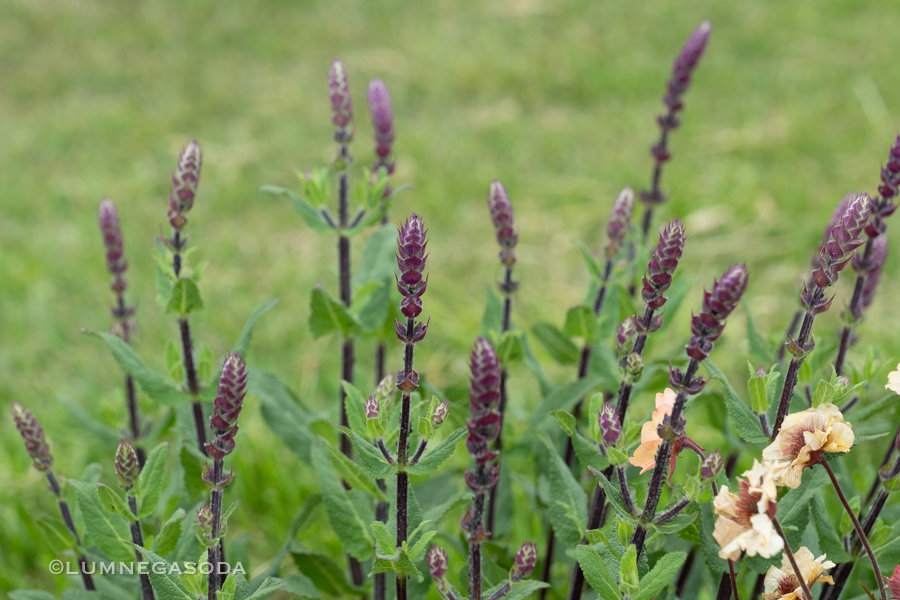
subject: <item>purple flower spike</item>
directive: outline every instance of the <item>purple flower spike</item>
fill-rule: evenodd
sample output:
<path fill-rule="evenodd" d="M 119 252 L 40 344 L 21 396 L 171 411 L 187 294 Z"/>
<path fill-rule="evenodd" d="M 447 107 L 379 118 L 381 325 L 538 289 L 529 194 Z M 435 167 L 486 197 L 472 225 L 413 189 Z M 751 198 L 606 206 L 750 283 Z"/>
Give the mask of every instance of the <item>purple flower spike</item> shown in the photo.
<path fill-rule="evenodd" d="M 488 200 L 488 205 L 491 218 L 496 234 L 497 241 L 501 247 L 500 260 L 505 266 L 511 266 L 517 261 L 513 248 L 517 245 L 518 235 L 514 226 L 514 211 L 507 192 L 501 181 L 494 179 L 489 187 Z"/>
<path fill-rule="evenodd" d="M 622 433 L 622 428 L 615 409 L 610 402 L 606 402 L 598 414 L 599 425 L 603 444 L 610 447 L 616 445 L 621 437 Z"/>
<path fill-rule="evenodd" d="M 629 187 L 625 187 L 619 194 L 614 202 L 609 221 L 607 225 L 607 236 L 609 241 L 605 247 L 606 256 L 610 259 L 615 258 L 619 253 L 629 229 L 634 207 L 635 197 L 633 190 Z"/>
<path fill-rule="evenodd" d="M 879 187 L 879 192 L 884 199 L 888 200 L 898 195 L 898 184 L 900 184 L 900 136 L 899 134 L 890 150 L 887 164 L 881 168 L 881 179 L 882 183 Z"/>
<path fill-rule="evenodd" d="M 535 567 L 537 559 L 537 549 L 535 544 L 529 541 L 525 541 L 517 553 L 515 559 L 515 563 L 513 569 L 514 578 L 519 579 L 528 577 L 533 571 Z"/>
<path fill-rule="evenodd" d="M 672 75 L 667 85 L 667 93 L 663 101 L 671 108 L 673 112 L 680 110 L 683 106 L 681 97 L 688 89 L 692 74 L 707 45 L 711 30 L 711 25 L 710 21 L 704 21 L 694 30 L 685 43 L 680 53 L 676 58 L 673 66 Z"/>
<path fill-rule="evenodd" d="M 888 242 L 886 236 L 881 235 L 875 238 L 872 243 L 872 250 L 865 271 L 866 275 L 862 291 L 861 304 L 863 309 L 868 308 L 872 303 L 886 259 L 888 251 Z M 854 254 L 853 259 L 855 269 L 858 256 L 858 254 Z M 860 310 L 860 314 L 852 315 L 858 319 L 862 314 Z"/>
<path fill-rule="evenodd" d="M 712 291 L 704 291 L 703 307 L 700 314 L 693 317 L 691 326 L 692 336 L 686 348 L 688 356 L 699 361 L 704 360 L 712 350 L 714 342 L 719 338 L 725 326 L 725 320 L 735 308 L 746 288 L 748 277 L 746 265 L 736 265 L 725 271 L 721 278 L 714 283 Z"/>
<path fill-rule="evenodd" d="M 423 271 L 425 267 L 427 258 L 425 252 L 427 244 L 426 237 L 427 233 L 420 218 L 414 213 L 400 229 L 398 239 L 398 247 L 397 262 L 401 273 L 397 280 L 398 289 L 403 297 L 401 304 L 401 311 L 409 320 L 418 317 L 422 309 L 421 297 L 427 286 L 427 277 L 423 278 Z M 400 341 L 407 341 L 404 333 Z"/>
<path fill-rule="evenodd" d="M 352 124 L 353 119 L 352 102 L 345 68 L 339 59 L 334 59 L 330 69 L 328 79 L 328 88 L 332 111 L 332 121 L 335 132 L 334 136 L 336 141 L 342 143 L 350 141 L 353 135 Z"/>
<path fill-rule="evenodd" d="M 123 240 L 118 213 L 114 204 L 110 198 L 104 198 L 100 204 L 98 218 L 100 228 L 106 252 L 107 270 L 114 275 L 121 275 L 127 270 L 128 264 L 124 256 Z M 122 280 L 122 291 L 124 291 L 124 280 Z M 121 280 L 117 276 L 117 281 Z"/>
<path fill-rule="evenodd" d="M 642 281 L 642 296 L 648 307 L 655 309 L 662 307 L 667 300 L 663 295 L 671 285 L 672 277 L 682 255 L 685 241 L 685 233 L 684 228 L 680 221 L 676 218 L 666 226 L 660 236 L 657 247 L 648 265 L 647 271 Z"/>
<path fill-rule="evenodd" d="M 121 439 L 115 456 L 115 470 L 119 487 L 127 491 L 132 489 L 137 482 L 140 473 L 140 469 L 136 453 L 133 447 L 129 441 L 125 439 Z"/>
<path fill-rule="evenodd" d="M 196 140 L 192 140 L 182 149 L 176 170 L 172 176 L 172 190 L 170 194 L 168 217 L 171 225 L 177 230 L 181 230 L 187 221 L 185 214 L 192 208 L 198 187 L 201 172 L 203 155 L 201 147 Z"/>
<path fill-rule="evenodd" d="M 37 420 L 30 411 L 17 401 L 13 401 L 11 405 L 11 412 L 17 428 L 25 443 L 26 449 L 33 460 L 34 467 L 40 471 L 47 471 L 53 463 L 53 459 L 49 445 L 46 441 L 44 432 Z"/>
<path fill-rule="evenodd" d="M 494 349 L 488 341 L 478 338 L 472 351 L 470 365 L 471 374 L 470 381 L 470 408 L 471 418 L 467 419 L 468 435 L 466 445 L 468 450 L 478 464 L 484 464 L 494 459 L 497 455 L 490 450 L 490 442 L 498 436 L 501 420 L 497 408 L 500 398 L 499 388 L 500 382 L 500 365 Z M 483 486 L 485 482 L 479 482 L 479 486 Z"/>
<path fill-rule="evenodd" d="M 384 83 L 378 79 L 373 79 L 369 85 L 367 99 L 374 127 L 375 152 L 379 158 L 379 166 L 386 166 L 389 174 L 393 173 L 393 163 L 388 161 L 395 138 L 394 125 L 394 116 L 389 93 Z"/>
<path fill-rule="evenodd" d="M 221 374 L 214 406 L 214 412 L 210 419 L 210 428 L 214 437 L 212 441 L 205 446 L 207 455 L 215 459 L 221 459 L 232 452 L 235 446 L 234 437 L 238 430 L 237 420 L 241 411 L 246 391 L 247 379 L 247 372 L 241 356 L 237 353 L 232 353 L 226 359 Z"/>
<path fill-rule="evenodd" d="M 448 562 L 446 552 L 435 544 L 426 554 L 426 561 L 429 567 L 430 573 L 433 579 L 438 580 L 446 576 L 448 569 Z"/>
<path fill-rule="evenodd" d="M 847 264 L 851 260 L 853 251 L 865 242 L 862 234 L 869 218 L 871 205 L 867 194 L 860 194 L 852 201 L 843 213 L 839 221 L 832 227 L 828 241 L 821 247 L 819 259 L 820 265 L 812 274 L 812 279 L 815 285 L 819 290 L 823 290 L 837 281 L 840 272 Z M 810 290 L 804 290 L 804 298 Z"/>

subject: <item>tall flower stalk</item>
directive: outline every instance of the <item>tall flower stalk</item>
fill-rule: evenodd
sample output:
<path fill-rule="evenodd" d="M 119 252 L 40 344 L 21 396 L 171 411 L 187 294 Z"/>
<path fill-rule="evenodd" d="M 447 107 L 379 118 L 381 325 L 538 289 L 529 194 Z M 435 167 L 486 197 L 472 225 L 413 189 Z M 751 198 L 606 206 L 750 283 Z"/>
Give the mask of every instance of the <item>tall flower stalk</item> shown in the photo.
<path fill-rule="evenodd" d="M 595 317 L 599 316 L 602 310 L 615 260 L 619 255 L 630 228 L 635 200 L 634 194 L 631 188 L 625 188 L 619 194 L 613 204 L 607 227 L 607 243 L 604 249 L 605 263 L 601 272 L 599 285 L 592 308 Z M 541 579 L 550 584 L 552 561 L 555 544 L 555 534 L 552 524 L 548 524 L 546 549 Z M 580 354 L 578 370 L 578 380 L 588 377 L 592 351 L 591 343 L 586 340 Z M 566 442 L 564 461 L 570 468 L 574 457 L 574 447 L 570 437 Z M 580 399 L 574 408 L 574 417 L 580 418 L 584 399 Z M 540 599 L 544 600 L 548 592 L 548 587 L 540 591 Z"/>
<path fill-rule="evenodd" d="M 488 341 L 478 337 L 471 354 L 470 363 L 470 417 L 467 421 L 468 434 L 466 446 L 476 465 L 475 471 L 465 471 L 466 484 L 474 493 L 473 503 L 461 521 L 464 530 L 468 532 L 469 548 L 469 592 L 471 598 L 482 598 L 482 565 L 481 546 L 483 541 L 489 537 L 485 529 L 485 503 L 487 495 L 495 488 L 499 479 L 499 466 L 494 462 L 499 454 L 491 449 L 491 444 L 499 435 L 502 419 L 499 409 L 501 398 L 500 394 L 501 368 L 494 349 Z"/>
<path fill-rule="evenodd" d="M 219 563 L 224 562 L 221 539 L 222 535 L 222 500 L 224 488 L 230 484 L 233 478 L 233 471 L 224 474 L 224 458 L 234 450 L 235 446 L 234 438 L 238 430 L 237 420 L 242 409 L 247 383 L 247 371 L 241 356 L 233 352 L 225 360 L 218 385 L 213 414 L 210 419 L 210 430 L 214 438 L 205 447 L 206 455 L 213 459 L 212 469 L 207 465 L 203 473 L 203 479 L 211 488 L 207 537 L 208 543 L 207 554 L 211 569 L 208 580 L 208 600 L 217 600 L 217 593 L 222 583 L 218 569 Z"/>
<path fill-rule="evenodd" d="M 122 439 L 119 444 L 115 457 L 115 468 L 118 485 L 126 494 L 126 501 L 131 512 L 135 517 L 129 524 L 132 541 L 137 547 L 143 547 L 144 543 L 142 530 L 140 521 L 137 517 L 138 513 L 137 496 L 133 493 L 138 483 L 141 467 L 138 461 L 138 457 L 132 445 L 128 440 Z M 139 577 L 143 600 L 154 600 L 154 593 L 147 573 L 140 573 Z M 136 549 L 135 556 L 137 563 L 143 562 L 142 553 Z"/>
<path fill-rule="evenodd" d="M 642 281 L 642 297 L 646 304 L 642 317 L 630 316 L 625 319 L 617 331 L 617 354 L 623 369 L 623 377 L 619 387 L 615 409 L 609 408 L 615 418 L 615 422 L 620 427 L 626 416 L 633 385 L 642 373 L 642 356 L 649 333 L 656 331 L 662 326 L 662 313 L 656 314 L 667 302 L 665 294 L 671 285 L 674 273 L 682 256 L 685 240 L 684 227 L 677 218 L 665 227 L 661 234 Z M 607 497 L 599 482 L 595 487 L 588 514 L 587 530 L 594 530 L 602 525 Z M 582 596 L 585 580 L 581 566 L 576 562 L 573 571 L 569 594 L 569 600 L 577 600 Z M 614 468 L 611 464 L 603 473 L 605 477 L 611 478 Z M 606 422 L 612 427 L 611 417 L 607 416 Z"/>
<path fill-rule="evenodd" d="M 411 428 L 411 393 L 418 388 L 418 374 L 414 369 L 414 345 L 424 339 L 427 332 L 428 323 L 417 322 L 416 318 L 422 313 L 422 298 L 427 286 L 427 276 L 423 277 L 426 260 L 427 233 L 420 218 L 413 213 L 399 230 L 397 259 L 400 275 L 397 279 L 397 287 L 402 297 L 401 312 L 406 318 L 405 325 L 395 319 L 395 331 L 399 340 L 404 343 L 404 368 L 397 376 L 397 387 L 402 393 L 397 455 L 396 461 L 399 467 L 406 467 L 409 461 L 408 445 Z M 396 540 L 398 547 L 408 540 L 408 491 L 409 483 L 408 474 L 404 469 L 397 472 L 396 499 Z M 396 600 L 407 600 L 407 575 L 397 571 L 396 578 Z"/>
<path fill-rule="evenodd" d="M 887 253 L 886 233 L 887 227 L 885 219 L 894 213 L 897 208 L 892 199 L 897 196 L 900 183 L 900 136 L 899 134 L 890 150 L 887 163 L 881 170 L 881 184 L 878 189 L 880 195 L 869 204 L 872 216 L 865 230 L 867 238 L 862 255 L 854 254 L 852 265 L 857 276 L 852 297 L 844 316 L 846 323 L 841 332 L 839 349 L 835 364 L 836 374 L 841 375 L 843 370 L 847 351 L 852 341 L 852 334 L 855 324 L 861 320 L 867 304 L 871 302 Z"/>
<path fill-rule="evenodd" d="M 188 239 L 184 229 L 188 222 L 187 215 L 193 205 L 196 196 L 202 165 L 203 154 L 200 146 L 196 140 L 192 140 L 182 149 L 176 169 L 172 176 L 172 189 L 170 195 L 167 217 L 172 229 L 172 237 L 162 239 L 172 253 L 172 268 L 176 280 L 185 277 L 183 261 Z M 193 398 L 192 411 L 199 450 L 203 452 L 207 442 L 206 429 L 200 395 L 202 388 L 193 352 L 193 344 L 190 325 L 187 314 L 179 314 L 179 328 L 182 345 L 182 354 L 187 390 Z"/>
<path fill-rule="evenodd" d="M 123 239 L 118 212 L 111 199 L 105 198 L 100 202 L 98 220 L 106 254 L 107 271 L 114 277 L 110 287 L 115 295 L 115 304 L 110 308 L 114 321 L 112 332 L 127 343 L 131 343 L 131 334 L 135 331 L 134 316 L 135 308 L 126 304 L 125 293 L 129 284 L 124 277 L 129 265 L 125 258 Z M 125 373 L 125 389 L 131 439 L 134 444 L 139 465 L 143 466 L 145 458 L 144 450 L 138 443 L 141 433 L 139 409 L 137 401 L 135 383 L 131 373 Z"/>
<path fill-rule="evenodd" d="M 24 441 L 26 449 L 33 462 L 33 466 L 45 475 L 51 492 L 56 496 L 59 510 L 66 527 L 72 535 L 78 552 L 77 557 L 80 572 L 83 584 L 86 590 L 96 590 L 90 573 L 87 568 L 87 561 L 81 549 L 81 539 L 75 527 L 68 504 L 62 496 L 60 487 L 52 468 L 54 458 L 45 437 L 44 431 L 37 420 L 30 411 L 17 401 L 13 401 L 11 405 L 11 413 L 17 428 Z"/>
<path fill-rule="evenodd" d="M 812 328 L 815 316 L 828 310 L 834 297 L 825 300 L 825 290 L 836 282 L 840 272 L 850 261 L 854 250 L 864 243 L 861 236 L 869 216 L 870 204 L 868 196 L 864 194 L 858 196 L 849 204 L 838 222 L 834 225 L 829 233 L 829 239 L 821 248 L 819 256 L 819 266 L 813 271 L 811 279 L 804 287 L 801 297 L 801 303 L 805 311 L 798 337 L 787 342 L 787 349 L 793 355 L 787 371 L 778 408 L 772 430 L 772 440 L 777 435 L 789 410 L 794 389 L 797 383 L 799 370 L 805 358 L 814 348 L 815 344 L 812 338 Z"/>
<path fill-rule="evenodd" d="M 671 75 L 663 101 L 667 109 L 667 113 L 656 118 L 661 131 L 659 140 L 651 149 L 651 154 L 654 160 L 654 167 L 650 189 L 641 191 L 640 196 L 645 205 L 642 228 L 645 238 L 649 233 L 654 207 L 666 201 L 666 196 L 660 188 L 663 165 L 672 157 L 668 147 L 668 139 L 670 132 L 679 126 L 680 120 L 678 114 L 684 107 L 683 96 L 688 90 L 693 72 L 707 45 L 711 29 L 710 21 L 704 21 L 691 33 L 674 62 Z"/>
<path fill-rule="evenodd" d="M 514 249 L 518 240 L 518 234 L 514 226 L 514 211 L 506 190 L 502 183 L 496 179 L 491 182 L 488 194 L 488 207 L 500 249 L 499 259 L 504 268 L 504 278 L 498 285 L 503 297 L 500 337 L 510 330 L 511 320 L 512 295 L 518 288 L 520 282 L 513 280 L 513 270 L 516 260 Z M 502 428 L 507 402 L 507 386 L 508 372 L 506 368 L 500 370 L 499 387 L 499 400 L 498 411 L 500 419 L 495 445 L 497 451 L 502 450 Z M 488 490 L 489 497 L 486 518 L 486 534 L 488 539 L 492 538 L 497 495 L 495 486 Z"/>

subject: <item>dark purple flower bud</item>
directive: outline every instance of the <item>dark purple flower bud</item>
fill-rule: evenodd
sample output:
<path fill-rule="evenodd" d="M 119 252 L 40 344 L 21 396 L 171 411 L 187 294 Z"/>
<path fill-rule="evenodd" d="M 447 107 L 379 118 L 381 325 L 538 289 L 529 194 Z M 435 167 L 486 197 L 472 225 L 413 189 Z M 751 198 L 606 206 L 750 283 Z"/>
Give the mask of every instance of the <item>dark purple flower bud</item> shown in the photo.
<path fill-rule="evenodd" d="M 664 101 L 674 113 L 682 108 L 681 96 L 686 92 L 689 86 L 692 73 L 703 53 L 708 42 L 711 29 L 710 21 L 704 21 L 694 30 L 685 43 L 681 51 L 675 60 L 672 71 L 672 75 L 667 86 L 667 92 Z"/>
<path fill-rule="evenodd" d="M 107 269 L 111 274 L 120 275 L 127 270 L 128 264 L 124 256 L 123 240 L 118 213 L 114 204 L 109 198 L 105 198 L 100 202 L 98 220 L 106 252 Z M 122 289 L 117 291 L 124 291 L 124 280 L 122 280 Z M 117 276 L 117 281 L 121 280 Z"/>
<path fill-rule="evenodd" d="M 715 450 L 704 458 L 701 467 L 701 479 L 708 481 L 716 479 L 721 472 L 724 465 L 722 457 L 719 451 Z"/>
<path fill-rule="evenodd" d="M 610 447 L 615 446 L 621 437 L 622 433 L 622 428 L 614 407 L 609 402 L 605 402 L 598 414 L 599 425 L 603 444 Z"/>
<path fill-rule="evenodd" d="M 427 246 L 426 231 L 421 220 L 417 215 L 413 213 L 399 230 L 397 262 L 400 272 L 397 282 L 398 289 L 403 297 L 401 304 L 401 312 L 409 319 L 416 318 L 421 312 L 422 308 L 421 297 L 427 286 L 427 277 L 423 278 L 423 271 L 425 267 L 427 258 L 425 251 Z M 404 336 L 400 341 L 407 341 Z"/>
<path fill-rule="evenodd" d="M 389 175 L 393 169 L 393 165 L 387 162 L 392 150 L 392 145 L 395 139 L 394 126 L 394 116 L 389 93 L 384 83 L 378 79 L 373 79 L 369 85 L 367 98 L 374 129 L 375 151 L 380 160 L 379 165 L 387 166 Z"/>
<path fill-rule="evenodd" d="M 900 136 L 899 134 L 890 150 L 887 164 L 881 168 L 881 177 L 882 183 L 879 187 L 879 192 L 885 201 L 889 200 L 898 194 L 898 182 L 900 182 Z"/>
<path fill-rule="evenodd" d="M 210 419 L 210 429 L 215 438 L 205 446 L 207 453 L 211 458 L 222 459 L 234 449 L 234 437 L 238 430 L 237 420 L 241 411 L 246 391 L 247 379 L 247 372 L 241 356 L 237 353 L 232 353 L 226 359 L 221 374 L 214 406 L 214 412 Z"/>
<path fill-rule="evenodd" d="M 699 361 L 704 360 L 712 350 L 713 344 L 720 336 L 725 326 L 725 320 L 735 308 L 746 288 L 748 277 L 746 265 L 736 265 L 726 270 L 721 278 L 715 282 L 711 291 L 704 291 L 703 307 L 700 314 L 692 317 L 691 329 L 693 334 L 686 348 L 688 356 Z"/>
<path fill-rule="evenodd" d="M 17 401 L 13 401 L 11 405 L 11 412 L 17 428 L 24 441 L 28 453 L 33 460 L 34 467 L 40 471 L 47 471 L 53 463 L 53 459 L 49 445 L 46 441 L 43 429 L 30 411 Z"/>
<path fill-rule="evenodd" d="M 527 540 L 517 553 L 515 559 L 515 563 L 513 569 L 515 579 L 527 578 L 533 571 L 535 567 L 537 559 L 537 549 L 535 544 Z"/>
<path fill-rule="evenodd" d="M 432 426 L 438 427 L 443 424 L 449 414 L 449 402 L 445 400 L 437 404 L 431 417 Z"/>
<path fill-rule="evenodd" d="M 629 229 L 635 201 L 635 196 L 633 191 L 630 187 L 626 187 L 619 194 L 615 200 L 607 227 L 607 232 L 608 242 L 605 248 L 606 255 L 610 259 L 616 257 L 619 253 Z"/>
<path fill-rule="evenodd" d="M 684 228 L 680 221 L 676 218 L 666 226 L 660 236 L 657 247 L 648 265 L 647 272 L 643 278 L 642 297 L 650 308 L 658 309 L 665 304 L 666 299 L 663 295 L 671 285 L 672 279 L 672 274 L 675 270 L 682 255 L 685 241 L 685 233 Z"/>
<path fill-rule="evenodd" d="M 203 158 L 202 149 L 196 140 L 192 140 L 182 149 L 176 170 L 172 176 L 172 190 L 170 194 L 170 205 L 168 215 L 170 223 L 176 230 L 180 230 L 187 221 L 185 214 L 192 208 L 198 187 Z"/>
<path fill-rule="evenodd" d="M 635 326 L 635 316 L 629 315 L 623 321 L 617 331 L 616 350 L 619 359 L 622 360 L 626 358 L 633 348 L 637 335 L 637 330 Z"/>
<path fill-rule="evenodd" d="M 493 347 L 487 340 L 480 337 L 476 341 L 470 359 L 470 410 L 472 415 L 476 417 L 483 416 L 495 409 L 499 402 L 500 364 Z"/>
<path fill-rule="evenodd" d="M 125 439 L 121 439 L 115 457 L 115 468 L 118 484 L 121 489 L 128 491 L 134 487 L 138 479 L 140 473 L 140 469 L 136 453 L 133 447 L 129 441 Z"/>
<path fill-rule="evenodd" d="M 377 398 L 373 395 L 368 398 L 365 405 L 366 417 L 368 419 L 378 419 L 380 412 L 380 407 Z"/>
<path fill-rule="evenodd" d="M 352 102 L 346 72 L 342 63 L 338 58 L 332 62 L 328 78 L 328 88 L 330 101 L 332 109 L 332 121 L 335 132 L 334 136 L 336 141 L 342 143 L 350 141 L 353 135 L 352 124 L 353 119 Z"/>
<path fill-rule="evenodd" d="M 499 465 L 488 465 L 483 469 L 483 473 L 474 472 L 467 469 L 464 474 L 467 485 L 474 493 L 482 493 L 490 490 L 494 488 L 499 480 Z"/>
<path fill-rule="evenodd" d="M 426 555 L 426 560 L 431 575 L 434 580 L 439 580 L 446 576 L 448 569 L 448 563 L 447 556 L 444 550 L 436 545 L 433 546 Z"/>
<path fill-rule="evenodd" d="M 880 278 L 884 264 L 884 260 L 882 260 L 879 267 L 875 270 L 871 271 L 865 278 L 862 291 L 861 300 L 861 304 L 863 308 L 868 308 L 872 303 L 879 284 Z M 876 244 L 880 240 L 884 240 L 885 250 L 886 253 L 886 236 L 883 235 L 873 239 Z M 872 251 L 873 258 L 875 253 Z M 857 318 L 861 315 L 855 315 Z"/>
<path fill-rule="evenodd" d="M 488 204 L 490 215 L 495 231 L 497 241 L 502 249 L 500 255 L 501 262 L 506 266 L 510 266 L 516 262 L 516 256 L 512 249 L 517 245 L 518 235 L 514 227 L 514 212 L 506 190 L 500 181 L 495 179 L 489 187 Z"/>
<path fill-rule="evenodd" d="M 870 214 L 870 202 L 867 194 L 860 194 L 852 201 L 843 213 L 839 221 L 835 223 L 831 230 L 829 239 L 822 247 L 820 251 L 820 266 L 812 272 L 812 280 L 818 289 L 823 290 L 837 281 L 840 272 L 850 260 L 854 250 L 865 242 L 862 235 Z"/>
<path fill-rule="evenodd" d="M 196 526 L 198 531 L 203 537 L 208 539 L 212 532 L 213 515 L 209 505 L 207 504 L 201 507 L 197 512 L 197 519 Z"/>

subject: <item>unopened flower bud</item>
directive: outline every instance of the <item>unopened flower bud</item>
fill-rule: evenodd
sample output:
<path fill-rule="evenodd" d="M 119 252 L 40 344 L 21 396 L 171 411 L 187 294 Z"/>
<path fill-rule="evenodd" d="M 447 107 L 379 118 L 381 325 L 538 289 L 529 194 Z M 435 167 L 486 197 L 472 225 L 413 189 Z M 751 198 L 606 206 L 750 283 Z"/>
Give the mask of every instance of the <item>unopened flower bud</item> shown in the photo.
<path fill-rule="evenodd" d="M 611 403 L 606 402 L 598 414 L 599 425 L 601 434 L 602 442 L 605 446 L 612 447 L 616 445 L 622 436 L 622 431 L 621 424 L 614 408 Z"/>
<path fill-rule="evenodd" d="M 430 574 L 434 580 L 438 580 L 444 578 L 448 570 L 448 563 L 447 556 L 444 550 L 436 545 L 433 545 L 426 555 L 426 561 L 429 567 Z"/>
<path fill-rule="evenodd" d="M 118 484 L 121 489 L 128 491 L 134 487 L 138 480 L 140 469 L 136 453 L 133 447 L 129 441 L 125 439 L 121 439 L 115 456 L 115 468 Z"/>
<path fill-rule="evenodd" d="M 328 79 L 328 89 L 332 112 L 332 120 L 335 140 L 340 143 L 351 141 L 353 135 L 352 120 L 353 122 L 352 102 L 346 72 L 341 61 L 335 58 L 330 69 Z"/>
<path fill-rule="evenodd" d="M 373 395 L 368 398 L 365 405 L 366 417 L 368 419 L 378 419 L 380 414 L 380 406 L 377 398 Z"/>
<path fill-rule="evenodd" d="M 213 515 L 210 506 L 207 504 L 201 507 L 197 512 L 197 519 L 196 523 L 199 530 L 207 536 L 211 533 L 213 519 Z"/>
<path fill-rule="evenodd" d="M 494 226 L 497 241 L 501 247 L 500 260 L 505 266 L 512 266 L 517 259 L 512 249 L 517 245 L 518 235 L 514 227 L 514 212 L 507 191 L 500 181 L 494 179 L 489 187 L 488 200 L 488 205 L 491 219 Z"/>
<path fill-rule="evenodd" d="M 682 108 L 682 102 L 681 97 L 688 89 L 693 71 L 703 53 L 708 42 L 711 30 L 711 25 L 709 21 L 703 21 L 690 35 L 674 62 L 672 74 L 667 86 L 667 93 L 663 101 L 675 112 Z"/>
<path fill-rule="evenodd" d="M 35 468 L 40 471 L 47 471 L 53 463 L 53 459 L 49 445 L 46 441 L 43 429 L 30 411 L 17 401 L 13 401 L 11 405 L 11 412 L 17 428 L 24 441 L 27 451 L 31 457 Z"/>
<path fill-rule="evenodd" d="M 632 383 L 639 381 L 641 379 L 643 370 L 643 364 L 642 355 L 633 352 L 626 357 L 625 366 L 625 370 L 627 375 Z"/>
<path fill-rule="evenodd" d="M 106 252 L 107 271 L 115 275 L 120 275 L 127 270 L 128 264 L 124 257 L 123 239 L 118 212 L 113 202 L 108 198 L 104 198 L 100 203 L 98 219 L 102 237 Z"/>
<path fill-rule="evenodd" d="M 633 191 L 630 187 L 626 187 L 619 194 L 614 202 L 609 221 L 607 225 L 607 232 L 608 242 L 605 248 L 607 258 L 612 259 L 618 255 L 629 229 L 635 201 L 635 196 Z"/>
<path fill-rule="evenodd" d="M 722 457 L 719 451 L 715 450 L 706 456 L 703 461 L 701 467 L 701 478 L 705 481 L 710 481 L 716 479 L 721 472 L 724 465 Z"/>
<path fill-rule="evenodd" d="M 449 414 L 449 402 L 445 400 L 437 404 L 431 417 L 431 422 L 434 427 L 438 427 L 443 424 Z"/>
<path fill-rule="evenodd" d="M 395 136 L 394 129 L 394 116 L 389 93 L 384 83 L 378 79 L 373 79 L 369 85 L 367 99 L 373 123 L 375 146 L 375 151 L 380 160 L 377 166 L 386 166 L 389 174 L 393 169 L 393 164 L 388 162 Z"/>
<path fill-rule="evenodd" d="M 537 559 L 537 549 L 535 544 L 529 541 L 525 541 L 517 553 L 515 559 L 515 563 L 512 572 L 513 579 L 517 580 L 528 577 L 533 571 L 535 567 Z"/>
<path fill-rule="evenodd" d="M 196 140 L 192 140 L 183 149 L 179 157 L 177 168 L 172 177 L 172 189 L 170 194 L 168 218 L 174 229 L 178 230 L 182 229 L 187 220 L 185 215 L 192 207 L 196 196 L 202 165 L 203 152 L 200 146 Z"/>
<path fill-rule="evenodd" d="M 617 355 L 620 360 L 624 360 L 631 352 L 634 346 L 637 335 L 637 330 L 635 326 L 635 316 L 629 315 L 623 321 L 617 331 L 616 348 Z"/>

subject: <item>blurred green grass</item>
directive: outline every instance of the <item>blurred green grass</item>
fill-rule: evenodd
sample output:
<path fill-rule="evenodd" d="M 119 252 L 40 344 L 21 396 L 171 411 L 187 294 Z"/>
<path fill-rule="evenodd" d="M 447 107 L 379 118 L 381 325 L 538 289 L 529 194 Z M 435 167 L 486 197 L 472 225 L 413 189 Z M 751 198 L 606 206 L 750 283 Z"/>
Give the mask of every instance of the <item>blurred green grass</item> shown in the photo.
<path fill-rule="evenodd" d="M 80 334 L 80 328 L 107 329 L 110 297 L 95 218 L 99 198 L 109 194 L 119 205 L 130 263 L 131 300 L 138 305 L 139 352 L 162 368 L 162 348 L 178 331 L 154 304 L 151 247 L 164 219 L 169 176 L 182 143 L 196 136 L 206 153 L 199 198 L 190 218 L 199 259 L 211 260 L 202 285 L 207 307 L 195 320 L 196 337 L 224 354 L 252 308 L 272 296 L 282 305 L 259 324 L 250 361 L 278 373 L 311 405 L 334 408 L 337 347 L 334 340 L 312 341 L 306 327 L 308 292 L 316 282 L 335 287 L 333 242 L 306 229 L 286 202 L 258 192 L 261 184 L 296 185 L 292 171 L 324 163 L 333 154 L 325 82 L 329 61 L 339 55 L 348 69 L 359 122 L 355 154 L 364 165 L 372 158 L 364 91 L 368 78 L 381 77 L 391 90 L 397 118 L 397 182 L 414 185 L 393 206 L 394 219 L 417 210 L 430 228 L 430 283 L 425 308 L 433 324 L 416 360 L 433 384 L 443 387 L 464 385 L 466 354 L 479 328 L 484 287 L 500 275 L 484 198 L 490 178 L 499 177 L 511 192 L 521 233 L 515 319 L 526 327 L 541 320 L 560 323 L 565 310 L 582 299 L 588 282 L 574 239 L 599 247 L 611 201 L 622 186 L 644 187 L 651 167 L 647 149 L 658 134 L 654 122 L 673 57 L 691 29 L 706 17 L 713 22 L 713 38 L 693 82 L 663 182 L 671 197 L 656 219 L 684 218 L 689 235 L 681 274 L 700 277 L 685 305 L 696 306 L 703 285 L 734 261 L 746 261 L 751 271 L 749 302 L 762 332 L 777 338 L 797 304 L 796 282 L 834 205 L 848 190 L 871 190 L 900 122 L 900 81 L 894 76 L 897 43 L 886 34 L 900 25 L 900 5 L 846 1 L 641 3 L 511 0 L 486 2 L 312 1 L 103 3 L 95 1 L 13 0 L 0 4 L 0 248 L 0 405 L 18 399 L 31 407 L 49 432 L 60 471 L 74 477 L 92 460 L 110 466 L 110 451 L 86 440 L 57 399 L 66 397 L 113 426 L 123 422 L 119 372 L 101 344 Z M 244 533 L 253 568 L 264 562 L 281 543 L 283 529 L 309 491 L 310 471 L 269 434 L 252 402 L 243 423 L 232 496 L 246 499 L 231 531 Z M 0 466 L 0 589 L 64 586 L 45 569 L 52 556 L 34 522 L 55 509 L 9 420 L 4 418 Z M 892 250 L 880 296 L 859 333 L 889 356 L 899 356 L 896 250 Z M 525 370 L 513 380 L 514 426 L 521 433 L 538 401 Z M 741 375 L 747 350 L 737 318 L 713 358 Z M 655 344 L 677 349 L 687 329 L 686 309 L 668 338 Z M 816 325 L 819 337 L 830 336 L 839 323 L 835 309 Z M 337 552 L 326 522 L 312 531 Z M 836 308 L 850 295 L 846 279 L 837 288 Z M 360 376 L 367 376 L 369 346 L 362 344 Z M 564 382 L 571 372 L 550 368 L 554 382 Z"/>

